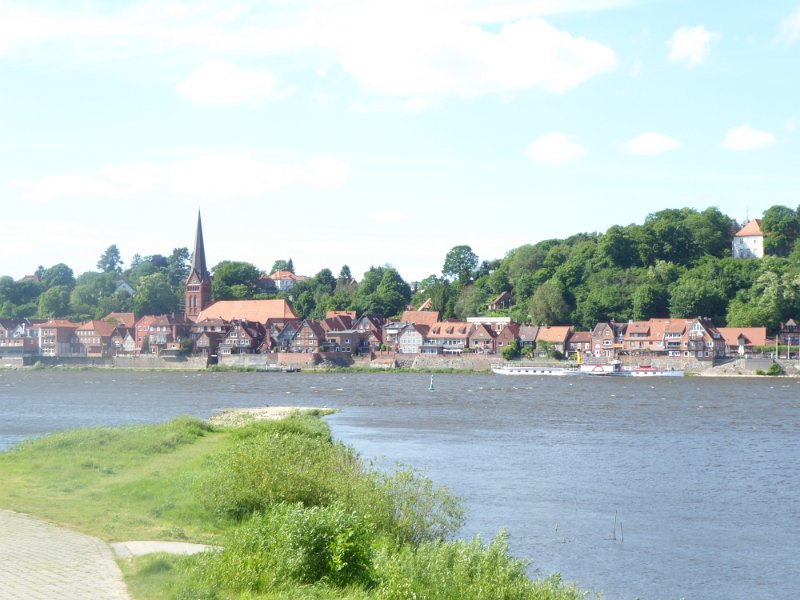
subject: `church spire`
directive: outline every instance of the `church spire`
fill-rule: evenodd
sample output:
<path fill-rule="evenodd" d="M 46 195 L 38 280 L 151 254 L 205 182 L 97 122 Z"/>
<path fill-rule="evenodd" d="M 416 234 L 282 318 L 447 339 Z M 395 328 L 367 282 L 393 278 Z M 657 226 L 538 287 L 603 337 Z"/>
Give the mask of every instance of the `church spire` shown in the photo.
<path fill-rule="evenodd" d="M 198 216 L 194 252 L 192 258 L 192 263 L 190 272 L 186 282 L 185 307 L 185 314 L 188 320 L 196 321 L 201 312 L 211 304 L 212 294 L 210 275 L 207 270 L 200 212 L 198 210 Z"/>
<path fill-rule="evenodd" d="M 201 217 L 200 211 L 198 210 L 197 226 L 194 250 L 192 261 L 191 270 L 192 272 L 196 272 L 201 281 L 206 279 L 208 275 L 206 264 Z"/>

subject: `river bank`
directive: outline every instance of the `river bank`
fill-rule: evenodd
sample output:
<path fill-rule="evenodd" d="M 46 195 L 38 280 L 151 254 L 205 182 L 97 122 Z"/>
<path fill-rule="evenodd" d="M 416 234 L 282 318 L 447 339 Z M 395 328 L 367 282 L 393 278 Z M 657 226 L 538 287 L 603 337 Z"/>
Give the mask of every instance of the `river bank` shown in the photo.
<path fill-rule="evenodd" d="M 325 598 L 347 600 L 399 600 L 410 596 L 443 598 L 574 600 L 584 596 L 573 586 L 563 584 L 557 576 L 533 580 L 525 573 L 527 563 L 510 556 L 507 537 L 501 533 L 494 541 L 448 541 L 461 525 L 463 511 L 453 494 L 407 468 L 389 472 L 372 470 L 347 446 L 333 442 L 328 426 L 315 414 L 301 414 L 300 409 L 283 407 L 254 407 L 245 411 L 226 411 L 216 418 L 226 426 L 185 418 L 158 425 L 69 431 L 29 441 L 0 454 L 0 477 L 6 484 L 0 490 L 0 507 L 37 516 L 111 542 L 123 539 L 164 540 L 207 544 L 212 550 L 188 556 L 160 555 L 120 559 L 128 586 L 135 598 L 213 597 L 284 598 Z M 244 418 L 229 426 L 228 417 Z"/>

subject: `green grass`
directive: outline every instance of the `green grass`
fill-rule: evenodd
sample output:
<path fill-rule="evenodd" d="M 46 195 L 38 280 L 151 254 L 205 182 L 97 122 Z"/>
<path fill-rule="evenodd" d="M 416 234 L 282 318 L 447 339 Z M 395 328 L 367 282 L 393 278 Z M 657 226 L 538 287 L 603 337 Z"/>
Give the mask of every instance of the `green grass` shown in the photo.
<path fill-rule="evenodd" d="M 464 519 L 461 507 L 452 493 L 407 468 L 388 473 L 366 466 L 351 448 L 332 441 L 328 426 L 317 416 L 295 415 L 280 421 L 257 421 L 238 428 L 216 429 L 196 419 L 182 418 L 161 425 L 80 430 L 52 435 L 23 443 L 0 455 L 0 506 L 42 517 L 109 541 L 165 539 L 211 543 L 222 549 L 191 557 L 150 555 L 120 562 L 130 590 L 136 599 L 240 599 L 447 600 L 505 598 L 512 600 L 572 600 L 583 595 L 555 577 L 533 582 L 526 574 L 527 563 L 510 556 L 505 534 L 485 545 L 481 540 L 449 541 Z"/>

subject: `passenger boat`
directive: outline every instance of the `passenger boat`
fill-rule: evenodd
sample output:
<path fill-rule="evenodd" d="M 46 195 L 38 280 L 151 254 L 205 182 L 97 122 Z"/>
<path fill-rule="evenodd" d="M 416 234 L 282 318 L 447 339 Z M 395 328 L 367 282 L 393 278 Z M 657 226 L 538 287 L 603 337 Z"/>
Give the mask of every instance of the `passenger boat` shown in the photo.
<path fill-rule="evenodd" d="M 671 368 L 659 368 L 648 365 L 622 366 L 621 361 L 615 360 L 608 363 L 585 363 L 581 365 L 580 370 L 582 374 L 606 376 L 645 377 L 681 377 L 685 374 L 682 370 L 678 370 Z"/>
<path fill-rule="evenodd" d="M 657 368 L 649 365 L 642 365 L 640 366 L 631 367 L 627 369 L 623 368 L 619 374 L 627 376 L 640 377 L 680 377 L 684 376 L 684 372 L 682 370 Z"/>
<path fill-rule="evenodd" d="M 573 366 L 560 367 L 554 366 L 522 365 L 515 365 L 505 364 L 501 366 L 492 366 L 493 373 L 501 375 L 529 375 L 552 376 L 563 376 L 580 374 L 579 370 Z"/>

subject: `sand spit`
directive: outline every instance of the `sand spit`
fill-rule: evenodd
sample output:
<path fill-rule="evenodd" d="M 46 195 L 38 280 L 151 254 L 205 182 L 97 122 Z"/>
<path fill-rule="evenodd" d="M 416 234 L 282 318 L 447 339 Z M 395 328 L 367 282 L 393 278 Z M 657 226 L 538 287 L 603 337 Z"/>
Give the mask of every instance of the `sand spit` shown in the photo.
<path fill-rule="evenodd" d="M 227 427 L 238 427 L 255 421 L 266 420 L 279 420 L 294 415 L 299 415 L 311 413 L 323 415 L 332 414 L 335 410 L 327 408 L 307 407 L 290 407 L 268 406 L 266 407 L 242 408 L 225 408 L 207 420 L 213 425 Z"/>

